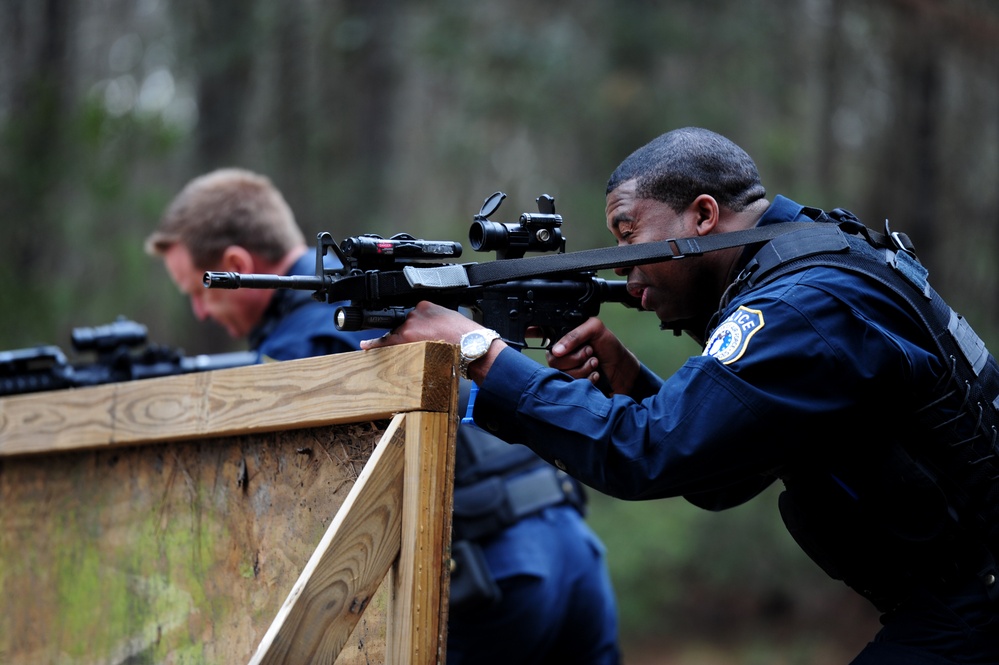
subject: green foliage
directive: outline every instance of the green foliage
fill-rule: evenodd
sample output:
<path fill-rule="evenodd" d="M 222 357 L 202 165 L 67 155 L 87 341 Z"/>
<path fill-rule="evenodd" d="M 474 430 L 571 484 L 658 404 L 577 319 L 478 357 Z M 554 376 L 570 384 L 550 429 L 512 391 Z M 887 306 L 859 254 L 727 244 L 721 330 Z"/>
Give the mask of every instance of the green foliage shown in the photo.
<path fill-rule="evenodd" d="M 76 111 L 65 113 L 65 158 L 59 160 L 62 176 L 50 176 L 47 184 L 22 182 L 38 176 L 38 171 L 13 169 L 6 177 L 20 182 L 10 185 L 37 192 L 48 186 L 52 194 L 36 194 L 47 205 L 23 205 L 22 222 L 15 229 L 13 249 L 40 255 L 30 262 L 0 262 L 0 280 L 5 284 L 23 284 L 23 289 L 0 289 L 2 311 L 18 311 L 19 326 L 0 329 L 0 344 L 4 349 L 45 343 L 61 345 L 66 351 L 71 327 L 99 325 L 124 314 L 151 326 L 152 338 L 170 313 L 187 309 L 157 263 L 143 253 L 142 242 L 173 193 L 160 185 L 143 181 L 146 167 L 158 170 L 182 148 L 181 134 L 158 118 L 136 114 L 112 116 L 96 98 L 87 97 Z M 24 130 L 12 123 L 6 127 L 10 147 L 17 150 Z M 159 301 L 165 305 L 154 309 L 150 304 Z"/>
<path fill-rule="evenodd" d="M 787 533 L 776 509 L 776 498 L 780 488 L 775 486 L 742 506 L 718 513 L 701 510 L 679 498 L 627 503 L 591 491 L 588 521 L 607 546 L 607 559 L 618 600 L 622 634 L 627 643 L 642 643 L 654 638 L 678 643 L 696 639 L 711 641 L 725 634 L 725 639 L 767 642 L 758 631 L 770 631 L 773 624 L 795 625 L 798 630 L 815 630 L 826 621 L 830 630 L 844 617 L 827 617 L 827 608 L 858 599 L 843 585 L 831 580 L 803 554 Z"/>
<path fill-rule="evenodd" d="M 631 503 L 609 498 L 590 490 L 589 524 L 601 537 L 607 548 L 607 559 L 619 606 L 620 625 L 629 639 L 651 634 L 662 622 L 662 609 L 676 603 L 684 592 L 683 586 L 677 579 L 678 573 L 692 557 L 699 556 L 689 534 L 697 517 L 696 510 L 681 501 L 665 500 Z"/>

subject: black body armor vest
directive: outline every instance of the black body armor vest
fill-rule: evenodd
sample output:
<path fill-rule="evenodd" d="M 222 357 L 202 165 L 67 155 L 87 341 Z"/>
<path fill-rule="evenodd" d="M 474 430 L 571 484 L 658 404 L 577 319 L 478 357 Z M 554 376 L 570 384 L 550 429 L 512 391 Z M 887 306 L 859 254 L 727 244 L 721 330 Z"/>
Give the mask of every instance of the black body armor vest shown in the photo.
<path fill-rule="evenodd" d="M 796 541 L 829 575 L 850 585 L 884 611 L 894 607 L 915 588 L 937 588 L 978 580 L 994 601 L 998 598 L 996 555 L 999 551 L 999 461 L 996 444 L 999 425 L 999 365 L 970 326 L 929 285 L 926 272 L 904 235 L 868 230 L 851 213 L 839 209 L 826 213 L 811 208 L 805 211 L 817 221 L 813 229 L 790 232 L 762 245 L 730 288 L 725 301 L 765 284 L 780 276 L 818 266 L 830 266 L 866 276 L 893 292 L 924 326 L 946 371 L 923 404 L 913 404 L 910 412 L 879 412 L 877 403 L 870 405 L 871 418 L 895 418 L 908 434 L 879 449 L 874 441 L 862 459 L 867 481 L 861 494 L 856 492 L 820 462 L 814 467 L 779 473 L 786 487 L 779 500 L 782 517 Z"/>

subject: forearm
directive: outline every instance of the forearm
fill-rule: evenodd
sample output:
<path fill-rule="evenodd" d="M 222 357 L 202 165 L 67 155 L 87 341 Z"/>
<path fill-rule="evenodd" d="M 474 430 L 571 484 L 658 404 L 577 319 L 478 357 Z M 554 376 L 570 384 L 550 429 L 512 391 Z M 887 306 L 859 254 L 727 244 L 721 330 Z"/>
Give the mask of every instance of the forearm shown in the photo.
<path fill-rule="evenodd" d="M 502 439 L 523 443 L 549 462 L 602 493 L 625 499 L 652 499 L 705 491 L 732 484 L 776 466 L 783 451 L 774 444 L 770 423 L 758 415 L 765 406 L 748 403 L 719 367 L 700 358 L 693 359 L 667 381 L 661 382 L 647 370 L 642 373 L 649 389 L 658 382 L 661 390 L 638 401 L 626 395 L 605 395 L 587 380 L 577 380 L 539 364 L 511 349 L 498 354 L 490 373 L 480 385 L 474 415 L 476 424 Z M 732 431 L 752 432 L 733 449 Z"/>
<path fill-rule="evenodd" d="M 642 364 L 640 370 L 632 385 L 629 396 L 638 401 L 656 394 L 663 385 L 663 380 L 651 370 Z"/>

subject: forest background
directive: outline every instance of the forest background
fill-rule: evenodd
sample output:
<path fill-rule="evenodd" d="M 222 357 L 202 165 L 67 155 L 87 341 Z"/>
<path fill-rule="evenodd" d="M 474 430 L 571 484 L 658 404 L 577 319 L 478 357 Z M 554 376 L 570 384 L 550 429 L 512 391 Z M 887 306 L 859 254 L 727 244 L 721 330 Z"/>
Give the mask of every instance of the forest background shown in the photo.
<path fill-rule="evenodd" d="M 609 245 L 602 212 L 606 177 L 628 153 L 670 128 L 698 124 L 730 136 L 755 158 L 771 195 L 781 193 L 811 206 L 849 208 L 875 229 L 885 224 L 911 235 L 936 287 L 994 348 L 999 348 L 999 5 L 993 0 L 613 0 L 491 1 L 423 0 L 3 0 L 0 11 L 0 350 L 55 343 L 67 350 L 71 327 L 105 324 L 121 314 L 148 325 L 150 341 L 182 347 L 189 355 L 240 349 L 217 328 L 197 322 L 157 261 L 145 255 L 141 244 L 174 194 L 193 176 L 221 166 L 242 166 L 266 174 L 283 190 L 308 238 L 327 230 L 336 238 L 372 232 L 464 241 L 473 215 L 487 196 L 500 189 L 509 196 L 493 221 L 513 221 L 543 193 L 554 195 L 571 251 Z M 624 650 L 628 663 L 844 664 L 878 628 L 874 612 L 841 585 L 826 578 L 790 541 L 776 512 L 776 488 L 738 509 L 716 514 L 695 510 L 680 499 L 641 503 L 616 502 L 591 491 L 591 523 L 605 541 L 619 599 Z M 666 375 L 698 348 L 659 330 L 649 316 L 608 305 L 605 318 L 651 367 Z M 466 245 L 466 260 L 491 260 Z"/>

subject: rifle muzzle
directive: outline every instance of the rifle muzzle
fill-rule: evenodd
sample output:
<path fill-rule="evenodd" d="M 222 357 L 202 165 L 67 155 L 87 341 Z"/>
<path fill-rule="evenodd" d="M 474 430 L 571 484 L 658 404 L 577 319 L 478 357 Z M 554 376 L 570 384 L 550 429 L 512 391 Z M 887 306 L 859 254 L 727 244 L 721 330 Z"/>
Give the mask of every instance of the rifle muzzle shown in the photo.
<path fill-rule="evenodd" d="M 240 274 L 235 272 L 215 272 L 209 271 L 204 273 L 203 279 L 203 283 L 206 288 L 235 289 L 240 288 Z"/>

